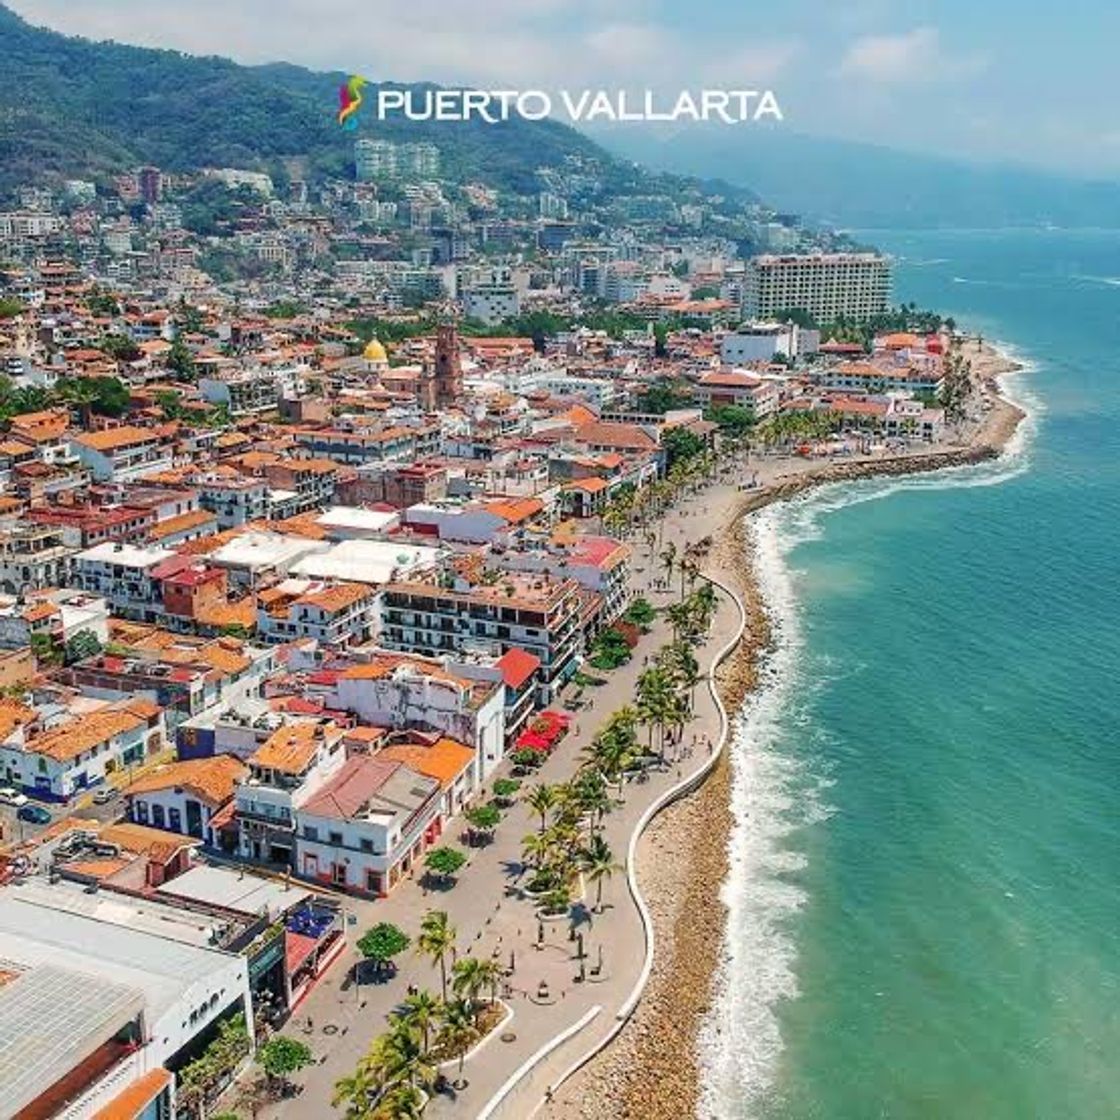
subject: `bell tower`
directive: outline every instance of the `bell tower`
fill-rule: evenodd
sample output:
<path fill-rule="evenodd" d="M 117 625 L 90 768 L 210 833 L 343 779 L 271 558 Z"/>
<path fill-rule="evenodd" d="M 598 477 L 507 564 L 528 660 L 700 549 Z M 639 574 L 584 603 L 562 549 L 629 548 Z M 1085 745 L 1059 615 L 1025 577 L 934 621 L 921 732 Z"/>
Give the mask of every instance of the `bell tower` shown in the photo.
<path fill-rule="evenodd" d="M 457 404 L 462 396 L 462 376 L 457 329 L 454 323 L 444 323 L 438 327 L 435 355 L 435 394 L 437 408 L 445 408 Z"/>

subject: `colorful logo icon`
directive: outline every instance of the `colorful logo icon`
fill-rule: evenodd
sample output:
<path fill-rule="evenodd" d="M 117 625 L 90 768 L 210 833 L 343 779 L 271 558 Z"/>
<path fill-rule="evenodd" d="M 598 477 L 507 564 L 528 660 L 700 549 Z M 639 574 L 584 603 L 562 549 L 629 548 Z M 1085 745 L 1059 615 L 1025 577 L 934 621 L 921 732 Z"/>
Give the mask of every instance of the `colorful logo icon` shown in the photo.
<path fill-rule="evenodd" d="M 348 131 L 356 130 L 358 122 L 357 114 L 363 102 L 361 90 L 367 83 L 367 79 L 353 74 L 348 80 L 339 87 L 339 99 L 338 122 L 342 128 Z"/>

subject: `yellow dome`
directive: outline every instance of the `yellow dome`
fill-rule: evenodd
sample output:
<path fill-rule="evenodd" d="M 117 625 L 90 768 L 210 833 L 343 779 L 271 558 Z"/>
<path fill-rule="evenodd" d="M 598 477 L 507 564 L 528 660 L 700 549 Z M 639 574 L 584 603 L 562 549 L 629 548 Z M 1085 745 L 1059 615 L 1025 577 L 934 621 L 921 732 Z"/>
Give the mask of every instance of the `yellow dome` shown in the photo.
<path fill-rule="evenodd" d="M 363 352 L 363 359 L 369 362 L 387 362 L 388 358 L 387 353 L 383 345 L 375 338 L 370 341 L 366 346 Z"/>

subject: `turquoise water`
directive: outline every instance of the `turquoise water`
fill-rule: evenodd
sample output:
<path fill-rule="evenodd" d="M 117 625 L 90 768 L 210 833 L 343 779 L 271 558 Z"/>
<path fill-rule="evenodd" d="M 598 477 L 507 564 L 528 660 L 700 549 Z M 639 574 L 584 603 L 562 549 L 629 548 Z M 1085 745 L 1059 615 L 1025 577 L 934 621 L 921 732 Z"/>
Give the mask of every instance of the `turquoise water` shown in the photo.
<path fill-rule="evenodd" d="M 712 1071 L 704 1111 L 722 1118 L 862 1120 L 874 1117 L 1094 1119 L 1120 1115 L 1120 730 L 1120 232 L 876 233 L 875 240 L 898 256 L 896 297 L 944 309 L 986 336 L 1011 342 L 1033 369 L 1007 384 L 1033 415 L 1015 450 L 1001 463 L 914 480 L 852 484 L 755 518 L 762 578 L 780 636 L 767 687 L 751 704 L 739 735 L 733 872 L 726 887 L 731 955 L 704 1048 Z"/>

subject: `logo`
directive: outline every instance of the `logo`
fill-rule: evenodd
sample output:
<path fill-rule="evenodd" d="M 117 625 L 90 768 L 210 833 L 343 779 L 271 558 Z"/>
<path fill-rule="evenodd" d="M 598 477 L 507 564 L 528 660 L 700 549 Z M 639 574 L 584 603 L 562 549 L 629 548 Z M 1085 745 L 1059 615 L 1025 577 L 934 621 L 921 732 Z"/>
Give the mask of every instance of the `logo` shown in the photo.
<path fill-rule="evenodd" d="M 356 130 L 358 122 L 357 113 L 363 103 L 362 88 L 367 84 L 367 80 L 361 76 L 353 75 L 339 87 L 339 108 L 337 116 L 339 125 L 345 130 L 350 131 Z"/>

